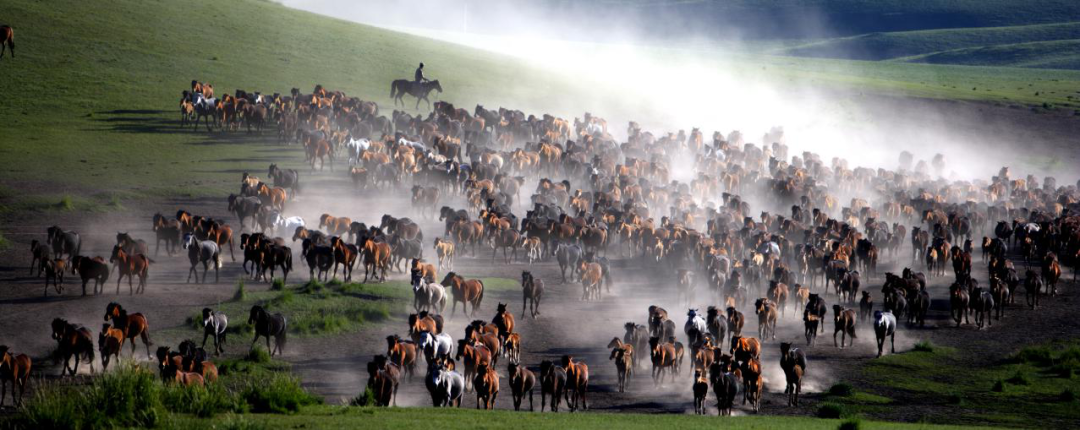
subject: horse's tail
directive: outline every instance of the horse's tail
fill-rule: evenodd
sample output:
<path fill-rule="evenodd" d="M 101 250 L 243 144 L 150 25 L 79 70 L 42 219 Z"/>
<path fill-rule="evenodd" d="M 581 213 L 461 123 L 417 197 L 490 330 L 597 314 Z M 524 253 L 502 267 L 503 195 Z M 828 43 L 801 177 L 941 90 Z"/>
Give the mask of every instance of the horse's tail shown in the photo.
<path fill-rule="evenodd" d="M 220 252 L 214 254 L 214 256 L 216 268 L 219 269 L 223 267 L 223 263 L 222 259 L 221 254 Z"/>
<path fill-rule="evenodd" d="M 286 263 L 286 269 L 290 271 L 292 271 L 292 255 L 290 251 L 287 255 L 285 263 Z"/>
<path fill-rule="evenodd" d="M 486 289 L 482 280 L 478 279 L 477 281 L 481 286 L 480 292 L 478 296 L 476 301 L 476 305 L 477 305 L 481 304 L 484 296 L 484 292 Z"/>
<path fill-rule="evenodd" d="M 394 99 L 397 93 L 396 91 L 397 89 L 397 83 L 396 81 L 391 83 L 391 89 L 390 98 Z"/>

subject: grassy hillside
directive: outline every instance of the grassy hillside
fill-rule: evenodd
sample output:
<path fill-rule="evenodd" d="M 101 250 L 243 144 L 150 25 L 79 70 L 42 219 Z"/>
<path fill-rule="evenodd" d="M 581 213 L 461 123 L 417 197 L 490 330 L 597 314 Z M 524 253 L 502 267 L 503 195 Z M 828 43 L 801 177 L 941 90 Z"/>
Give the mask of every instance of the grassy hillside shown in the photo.
<path fill-rule="evenodd" d="M 601 115 L 640 118 L 651 116 L 650 103 L 569 73 L 554 73 L 538 64 L 429 39 L 406 35 L 288 9 L 271 2 L 248 0 L 221 2 L 209 0 L 157 1 L 116 0 L 30 2 L 0 0 L 4 22 L 15 27 L 19 57 L 1 60 L 0 147 L 0 212 L 35 210 L 114 210 L 135 199 L 186 196 L 220 196 L 234 190 L 242 171 L 262 172 L 270 161 L 295 160 L 284 164 L 302 168 L 300 150 L 275 146 L 272 133 L 260 137 L 178 129 L 178 98 L 193 78 L 213 84 L 219 93 L 237 89 L 287 93 L 293 86 L 309 91 L 316 83 L 379 103 L 389 115 L 389 81 L 409 76 L 418 61 L 427 62 L 429 75 L 439 78 L 447 91 L 438 97 L 469 108 L 479 102 L 489 107 L 507 106 L 572 115 L 591 110 Z M 687 54 L 741 78 L 781 86 L 828 88 L 850 91 L 1034 105 L 1051 104 L 1071 109 L 1080 72 L 825 60 L 711 52 L 680 52 L 642 49 L 641 55 L 660 61 Z"/>

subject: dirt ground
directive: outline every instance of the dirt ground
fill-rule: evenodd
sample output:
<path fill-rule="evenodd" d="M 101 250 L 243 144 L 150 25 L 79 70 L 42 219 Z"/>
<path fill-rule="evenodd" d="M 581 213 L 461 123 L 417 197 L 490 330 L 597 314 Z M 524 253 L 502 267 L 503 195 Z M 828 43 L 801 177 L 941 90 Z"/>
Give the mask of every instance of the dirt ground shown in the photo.
<path fill-rule="evenodd" d="M 5 214 L 0 217 L 5 235 L 15 245 L 0 252 L 0 343 L 36 358 L 35 378 L 54 379 L 60 370 L 44 360 L 56 345 L 49 335 L 49 321 L 58 316 L 87 326 L 96 334 L 101 328 L 105 306 L 112 300 L 148 317 L 156 345 L 176 345 L 181 339 L 161 334 L 159 330 L 183 326 L 185 319 L 204 307 L 211 307 L 233 296 L 235 280 L 243 275 L 239 263 L 226 259 L 219 284 L 186 284 L 187 254 L 168 257 L 164 252 L 154 257 L 149 286 L 145 295 L 129 296 L 125 284 L 117 296 L 115 271 L 103 295 L 82 297 L 77 277 L 68 275 L 65 294 L 42 297 L 43 280 L 28 275 L 31 239 L 44 240 L 46 227 L 54 224 L 82 233 L 84 254 L 107 256 L 119 230 L 152 243 L 151 218 L 156 211 L 170 216 L 179 209 L 228 221 L 235 229 L 239 224 L 223 199 L 165 200 L 108 214 L 45 213 L 32 216 Z M 470 277 L 502 277 L 519 280 L 522 270 L 530 270 L 548 284 L 538 320 L 522 317 L 520 291 L 487 294 L 476 318 L 491 320 L 498 302 L 510 303 L 523 339 L 522 363 L 536 370 L 541 360 L 571 354 L 590 365 L 589 409 L 599 412 L 638 412 L 693 413 L 690 378 L 687 370 L 663 387 L 656 388 L 644 367 L 635 374 L 626 393 L 617 393 L 615 367 L 608 359 L 609 350 L 603 347 L 614 337 L 622 337 L 625 322 L 645 323 L 649 304 L 667 308 L 679 327 L 685 322 L 685 306 L 676 300 L 674 276 L 643 260 L 622 258 L 613 246 L 608 257 L 613 259 L 614 287 L 597 302 L 582 302 L 580 283 L 561 283 L 558 266 L 550 259 L 530 266 L 520 260 L 512 264 L 492 263 L 489 247 L 478 256 L 459 259 L 454 270 Z M 764 343 L 766 391 L 763 414 L 811 414 L 818 394 L 839 380 L 859 382 L 861 366 L 876 355 L 871 325 L 860 321 L 855 347 L 836 349 L 829 338 L 833 327 L 831 320 L 815 346 L 805 347 L 801 319 L 789 310 L 778 326 L 777 340 Z M 898 352 L 907 350 L 923 338 L 964 351 L 964 357 L 996 360 L 1029 343 L 1068 338 L 1080 333 L 1080 322 L 1070 313 L 1078 297 L 1075 283 L 1065 281 L 1061 295 L 1036 312 L 1014 304 L 1001 322 L 979 333 L 972 325 L 954 329 L 948 317 L 947 285 L 953 280 L 951 274 L 931 279 L 929 289 L 933 302 L 925 329 L 902 328 L 896 342 Z M 395 320 L 351 334 L 303 338 L 292 335 L 285 356 L 305 386 L 336 404 L 358 395 L 366 381 L 365 363 L 374 355 L 385 352 L 385 336 L 406 333 L 405 321 Z M 410 217 L 423 225 L 426 256 L 433 256 L 430 241 L 444 229 L 438 220 L 423 219 L 410 207 L 406 192 L 369 191 L 358 195 L 340 164 L 335 172 L 307 173 L 304 192 L 287 206 L 287 215 L 301 215 L 314 227 L 320 213 L 351 216 L 355 220 L 376 224 L 383 213 Z M 783 396 L 783 375 L 778 362 L 779 341 L 791 341 L 805 349 L 810 361 L 803 387 L 805 404 L 798 408 L 786 408 Z M 878 418 L 915 421 L 932 406 L 898 392 L 885 393 L 903 405 Z M 397 400 L 399 406 L 427 406 L 430 399 L 420 377 L 402 384 Z M 909 244 L 898 255 L 884 257 L 881 271 L 899 272 L 912 259 Z M 458 340 L 470 319 L 458 313 L 449 320 L 446 331 Z M 230 356 L 245 353 L 248 339 L 230 338 Z M 293 283 L 307 280 L 306 267 L 296 255 Z M 509 388 L 504 377 L 498 408 L 512 408 Z M 883 277 L 863 281 L 863 288 L 879 294 Z M 748 317 L 745 332 L 756 334 L 756 320 L 751 309 L 741 309 Z M 987 284 L 986 266 L 976 258 L 975 277 Z M 704 310 L 711 303 L 700 293 L 693 307 Z M 442 200 L 443 206 L 464 207 L 460 198 Z M 266 283 L 247 283 L 248 291 L 267 289 Z M 139 343 L 135 358 L 146 361 L 145 350 Z M 505 377 L 505 359 L 499 360 L 498 371 Z M 473 398 L 467 395 L 464 406 L 474 407 Z M 303 155 L 298 151 L 289 155 L 297 160 Z M 1075 125 L 1060 127 L 1065 134 Z M 1055 142 L 1064 142 L 1064 135 L 1057 135 Z M 404 279 L 404 274 L 394 274 L 393 279 Z M 1059 178 L 1066 184 L 1076 178 Z M 831 306 L 837 297 L 826 297 Z"/>

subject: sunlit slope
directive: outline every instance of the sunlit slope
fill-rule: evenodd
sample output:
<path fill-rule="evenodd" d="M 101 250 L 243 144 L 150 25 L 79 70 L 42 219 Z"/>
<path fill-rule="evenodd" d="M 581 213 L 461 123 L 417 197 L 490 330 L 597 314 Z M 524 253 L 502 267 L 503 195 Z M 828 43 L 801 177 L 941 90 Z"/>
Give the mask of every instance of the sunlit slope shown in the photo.
<path fill-rule="evenodd" d="M 303 159 L 300 154 L 271 150 L 241 133 L 226 135 L 178 130 L 178 95 L 194 79 L 212 83 L 219 92 L 240 89 L 267 92 L 288 92 L 294 85 L 307 93 L 316 83 L 380 103 L 387 115 L 390 109 L 389 86 L 392 79 L 409 77 L 418 62 L 425 61 L 429 76 L 440 79 L 446 92 L 438 96 L 470 109 L 477 103 L 573 115 L 589 110 L 602 115 L 640 118 L 653 115 L 656 104 L 628 89 L 597 82 L 594 71 L 561 59 L 526 52 L 520 59 L 311 14 L 260 1 L 24 1 L 0 0 L 3 22 L 15 27 L 18 57 L 0 59 L 0 161 L 0 204 L 21 209 L 11 196 L 34 195 L 53 202 L 63 193 L 98 201 L 174 195 L 219 195 L 232 191 L 241 171 L 263 171 L 270 161 Z M 1018 69 L 840 61 L 708 52 L 674 52 L 666 50 L 642 50 L 633 56 L 672 66 L 691 57 L 698 65 L 751 82 L 828 89 L 1036 105 L 1049 104 L 1070 109 L 1080 73 Z M 614 75 L 635 73 L 612 66 Z"/>

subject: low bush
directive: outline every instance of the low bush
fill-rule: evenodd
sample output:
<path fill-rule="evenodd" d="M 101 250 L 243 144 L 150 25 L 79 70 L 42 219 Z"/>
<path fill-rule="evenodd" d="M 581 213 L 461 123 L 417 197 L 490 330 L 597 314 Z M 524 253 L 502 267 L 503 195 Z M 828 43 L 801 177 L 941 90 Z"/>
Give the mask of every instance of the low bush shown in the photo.
<path fill-rule="evenodd" d="M 375 405 L 376 400 L 373 392 L 370 387 L 365 387 L 364 391 L 359 395 L 350 401 L 350 405 L 355 406 L 371 406 Z"/>
<path fill-rule="evenodd" d="M 830 387 L 828 392 L 830 395 L 837 396 L 845 397 L 850 396 L 854 393 L 854 389 L 852 385 L 844 382 L 840 382 L 835 384 Z"/>
<path fill-rule="evenodd" d="M 852 418 L 843 422 L 839 425 L 838 430 L 859 430 L 862 426 L 860 418 Z"/>
<path fill-rule="evenodd" d="M 322 399 L 308 393 L 301 387 L 298 379 L 288 374 L 276 373 L 269 377 L 251 378 L 246 380 L 239 390 L 239 395 L 250 407 L 250 412 L 263 413 L 290 413 L 298 411 L 301 406 L 317 404 L 322 403 Z"/>
<path fill-rule="evenodd" d="M 913 350 L 915 351 L 932 353 L 935 349 L 935 345 L 928 340 L 924 340 L 919 342 L 915 344 Z"/>
<path fill-rule="evenodd" d="M 1009 383 L 1015 385 L 1025 385 L 1025 386 L 1030 384 L 1030 380 L 1026 375 L 1019 371 L 1017 371 L 1014 375 L 1005 381 Z"/>
<path fill-rule="evenodd" d="M 846 410 L 842 405 L 835 403 L 827 402 L 822 404 L 818 407 L 817 414 L 818 418 L 833 419 L 841 418 L 846 415 Z"/>

